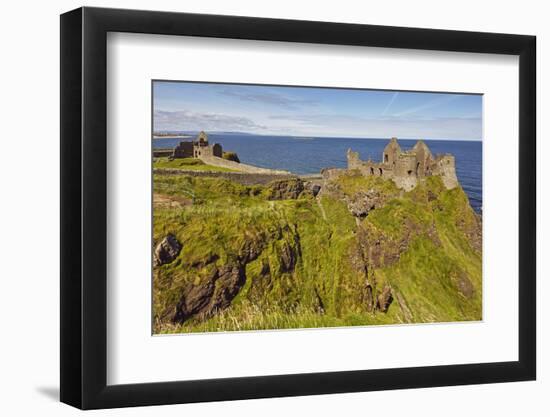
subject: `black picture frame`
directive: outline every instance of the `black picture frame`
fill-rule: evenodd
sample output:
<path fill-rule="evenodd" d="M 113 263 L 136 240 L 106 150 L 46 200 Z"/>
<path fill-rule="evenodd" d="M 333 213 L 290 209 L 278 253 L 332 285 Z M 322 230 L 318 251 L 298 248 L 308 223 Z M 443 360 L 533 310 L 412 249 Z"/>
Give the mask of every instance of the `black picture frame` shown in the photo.
<path fill-rule="evenodd" d="M 84 7 L 61 15 L 61 359 L 61 401 L 82 409 L 106 408 L 336 393 L 533 380 L 536 376 L 536 70 L 536 38 L 532 36 L 273 19 L 96 8 Z M 264 376 L 107 386 L 107 303 L 106 245 L 107 241 L 107 180 L 106 41 L 108 32 L 120 32 L 345 45 L 517 55 L 519 59 L 519 294 L 519 361 L 489 363 Z"/>

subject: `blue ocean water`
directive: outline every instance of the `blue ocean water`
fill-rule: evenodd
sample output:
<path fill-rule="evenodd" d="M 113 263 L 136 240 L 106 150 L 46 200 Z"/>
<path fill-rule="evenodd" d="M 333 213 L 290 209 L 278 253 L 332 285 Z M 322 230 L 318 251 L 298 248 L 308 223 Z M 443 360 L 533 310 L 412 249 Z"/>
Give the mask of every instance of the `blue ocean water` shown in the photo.
<path fill-rule="evenodd" d="M 321 169 L 330 167 L 345 168 L 347 164 L 346 154 L 348 147 L 354 151 L 359 152 L 361 159 L 366 160 L 370 157 L 373 161 L 380 161 L 383 149 L 388 143 L 388 139 L 324 138 L 305 138 L 286 136 L 266 136 L 242 134 L 223 134 L 209 134 L 210 142 L 222 144 L 224 150 L 237 152 L 241 162 L 261 167 L 286 170 L 298 174 L 314 174 L 319 173 Z M 478 213 L 482 209 L 482 142 L 471 141 L 430 140 L 426 142 L 433 154 L 451 153 L 455 156 L 457 176 L 473 207 Z M 154 139 L 154 148 L 172 148 L 183 139 Z M 413 147 L 417 140 L 399 140 L 399 144 L 405 150 Z"/>

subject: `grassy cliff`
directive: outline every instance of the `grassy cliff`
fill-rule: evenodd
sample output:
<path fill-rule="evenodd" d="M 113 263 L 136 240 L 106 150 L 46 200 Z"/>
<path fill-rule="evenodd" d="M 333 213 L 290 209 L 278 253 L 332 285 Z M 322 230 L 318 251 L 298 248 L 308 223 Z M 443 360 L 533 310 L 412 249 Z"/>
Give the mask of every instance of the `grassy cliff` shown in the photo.
<path fill-rule="evenodd" d="M 166 236 L 175 236 L 181 247 L 173 259 L 155 266 L 153 276 L 153 308 L 155 332 L 186 332 L 360 325 L 417 322 L 481 320 L 481 225 L 461 187 L 446 191 L 438 177 L 430 177 L 410 192 L 400 191 L 392 182 L 349 171 L 344 175 L 327 182 L 316 197 L 312 191 L 295 180 L 263 186 L 245 186 L 223 179 L 154 175 L 155 201 L 163 201 L 154 208 L 154 246 L 158 247 Z"/>

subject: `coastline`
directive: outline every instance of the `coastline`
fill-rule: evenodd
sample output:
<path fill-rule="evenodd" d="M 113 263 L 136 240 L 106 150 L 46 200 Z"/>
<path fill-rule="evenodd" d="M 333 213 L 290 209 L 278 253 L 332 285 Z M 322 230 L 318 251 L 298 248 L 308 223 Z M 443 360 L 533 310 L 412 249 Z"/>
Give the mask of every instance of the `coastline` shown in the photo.
<path fill-rule="evenodd" d="M 159 136 L 157 135 L 153 135 L 153 139 L 185 139 L 192 138 L 192 136 L 190 135 L 163 135 Z"/>

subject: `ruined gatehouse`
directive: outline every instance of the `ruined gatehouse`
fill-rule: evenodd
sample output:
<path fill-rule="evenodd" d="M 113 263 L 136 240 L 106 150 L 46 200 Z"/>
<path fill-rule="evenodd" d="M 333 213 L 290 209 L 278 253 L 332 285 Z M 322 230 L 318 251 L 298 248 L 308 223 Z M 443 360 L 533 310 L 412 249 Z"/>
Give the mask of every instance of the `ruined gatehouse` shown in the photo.
<path fill-rule="evenodd" d="M 223 155 L 223 150 L 221 145 L 217 143 L 210 145 L 208 139 L 208 135 L 202 130 L 193 141 L 182 141 L 175 147 L 172 154 L 172 158 L 193 158 L 210 157 L 212 156 L 221 158 Z"/>

